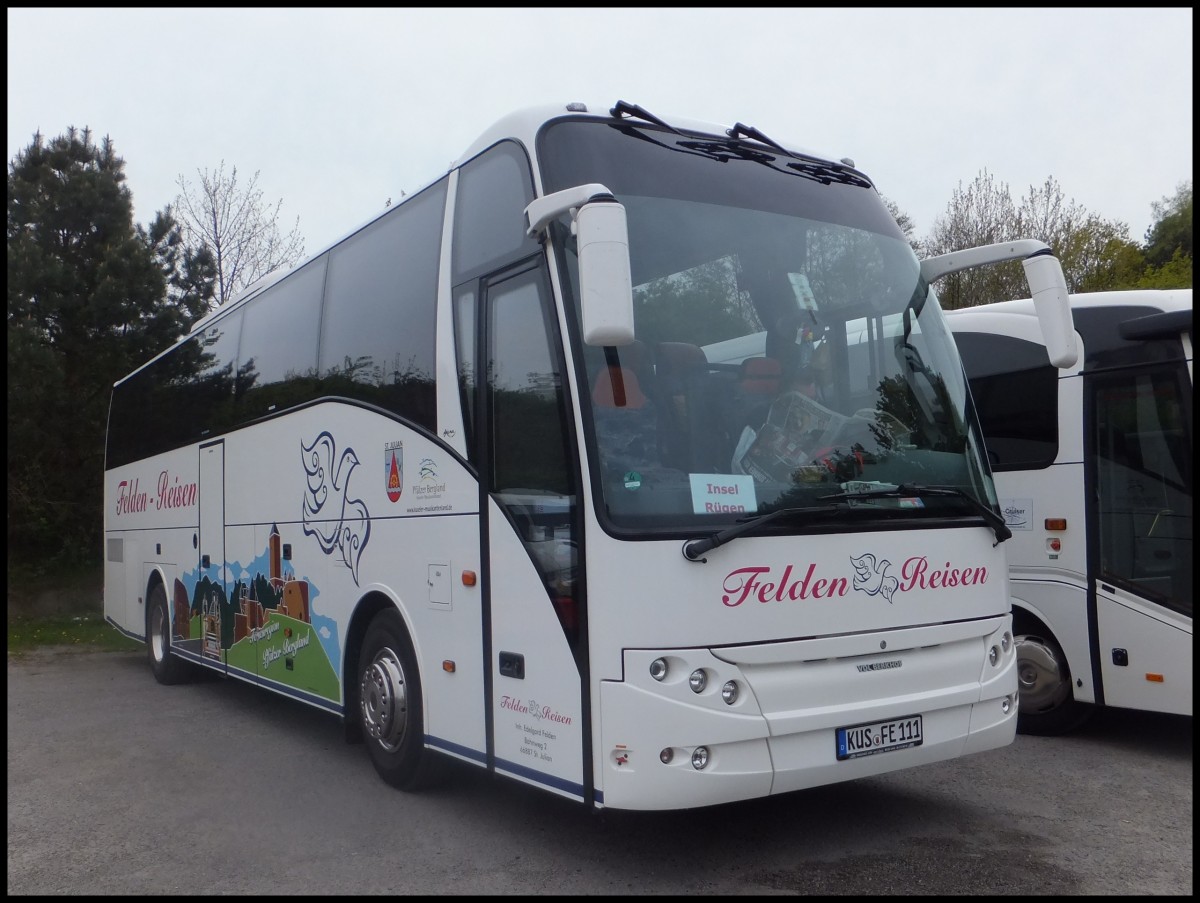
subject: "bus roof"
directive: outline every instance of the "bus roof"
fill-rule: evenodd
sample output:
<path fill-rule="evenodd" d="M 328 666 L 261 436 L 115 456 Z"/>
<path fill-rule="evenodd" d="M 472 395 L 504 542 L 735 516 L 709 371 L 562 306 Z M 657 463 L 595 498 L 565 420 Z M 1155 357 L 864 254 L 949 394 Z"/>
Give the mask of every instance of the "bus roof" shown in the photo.
<path fill-rule="evenodd" d="M 509 113 L 488 127 L 446 170 L 437 174 L 401 200 L 401 204 L 420 193 L 446 174 L 502 139 L 514 139 L 530 149 L 539 130 L 548 122 L 559 119 L 589 119 L 613 117 L 615 109 L 646 111 L 634 105 L 619 101 L 613 105 L 576 102 L 532 106 Z M 224 305 L 204 315 L 191 325 L 187 334 L 196 332 L 241 302 L 258 293 L 326 252 L 387 212 L 392 207 L 385 207 L 289 269 L 273 271 L 244 289 Z M 661 120 L 670 127 L 683 131 L 720 135 L 727 134 L 733 127 L 707 121 L 672 117 L 666 117 Z M 837 165 L 854 167 L 853 161 L 848 158 L 837 159 L 771 136 L 790 152 Z M 634 116 L 630 121 L 652 122 L 654 119 L 639 119 Z"/>
<path fill-rule="evenodd" d="M 550 121 L 573 118 L 582 119 L 611 118 L 619 108 L 626 121 L 653 122 L 658 121 L 681 131 L 720 135 L 730 134 L 734 127 L 706 121 L 673 117 L 660 118 L 643 110 L 637 106 L 619 100 L 613 105 L 576 102 L 530 106 L 507 114 L 488 127 L 445 171 L 439 172 L 401 200 L 399 205 L 416 196 L 450 172 L 499 141 L 507 139 L 516 140 L 530 150 L 540 129 Z M 372 214 L 357 225 L 290 268 L 274 270 L 246 287 L 224 304 L 198 318 L 172 346 L 180 344 L 250 298 L 321 256 L 392 209 L 388 206 Z M 789 152 L 829 163 L 854 168 L 854 162 L 848 158 L 836 159 L 771 135 L 769 139 L 775 141 Z M 139 370 L 172 349 L 168 348 L 135 370 Z M 756 140 L 742 125 L 741 137 Z"/>
<path fill-rule="evenodd" d="M 634 104 L 618 101 L 614 104 L 574 102 L 563 104 L 548 104 L 528 107 L 511 113 L 500 119 L 480 135 L 453 164 L 451 168 L 460 165 L 496 142 L 505 138 L 512 138 L 530 146 L 541 127 L 552 120 L 572 118 L 585 119 L 614 118 L 614 110 L 643 110 Z M 683 131 L 709 134 L 726 135 L 734 125 L 677 117 L 668 115 L 661 117 L 661 121 L 670 127 Z M 792 153 L 800 154 L 834 164 L 840 163 L 853 166 L 852 162 L 815 151 L 786 140 L 777 135 L 769 136 Z M 627 121 L 653 122 L 653 119 L 640 119 L 634 116 L 623 117 Z"/>
<path fill-rule="evenodd" d="M 1127 290 L 1069 294 L 1071 309 L 1094 308 L 1123 305 L 1143 305 L 1157 308 L 1165 312 L 1192 309 L 1192 289 L 1168 290 Z M 1037 316 L 1032 299 L 1024 298 L 986 304 L 946 311 L 947 316 L 958 317 L 975 314 L 1009 314 L 1027 316 Z"/>

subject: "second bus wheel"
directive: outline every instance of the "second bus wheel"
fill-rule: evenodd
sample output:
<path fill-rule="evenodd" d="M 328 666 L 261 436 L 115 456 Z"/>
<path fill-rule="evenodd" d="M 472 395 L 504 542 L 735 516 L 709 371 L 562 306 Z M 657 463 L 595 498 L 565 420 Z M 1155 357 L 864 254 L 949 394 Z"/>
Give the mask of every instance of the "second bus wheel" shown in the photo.
<path fill-rule="evenodd" d="M 1029 632 L 1015 632 L 1019 691 L 1018 731 L 1025 734 L 1049 736 L 1064 734 L 1081 725 L 1092 713 L 1093 707 L 1074 699 L 1069 668 L 1061 647 L 1047 631 L 1029 628 Z"/>
<path fill-rule="evenodd" d="M 430 785 L 440 776 L 440 756 L 424 746 L 424 717 L 419 670 L 410 638 L 398 612 L 390 608 L 376 614 L 367 629 L 362 648 L 358 681 L 358 714 L 363 739 L 376 770 L 387 783 L 404 790 L 418 790 Z"/>

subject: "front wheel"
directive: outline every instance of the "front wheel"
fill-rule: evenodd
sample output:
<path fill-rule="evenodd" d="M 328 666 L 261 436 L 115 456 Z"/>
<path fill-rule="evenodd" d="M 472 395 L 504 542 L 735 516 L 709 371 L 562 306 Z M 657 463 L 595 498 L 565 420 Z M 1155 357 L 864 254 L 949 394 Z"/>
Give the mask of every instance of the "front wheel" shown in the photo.
<path fill-rule="evenodd" d="M 1019 689 L 1018 732 L 1031 735 L 1053 736 L 1064 734 L 1080 726 L 1092 713 L 1094 707 L 1074 700 L 1070 671 L 1061 647 L 1049 633 L 1036 633 L 1017 634 L 1015 638 Z"/>
<path fill-rule="evenodd" d="M 387 783 L 404 790 L 417 790 L 430 785 L 440 774 L 440 757 L 425 747 L 423 706 L 419 670 L 411 641 L 399 615 L 394 609 L 387 609 L 377 614 L 368 626 L 362 648 L 358 681 L 358 713 L 362 735 L 375 769 Z"/>
<path fill-rule="evenodd" d="M 168 686 L 183 682 L 189 678 L 191 671 L 189 664 L 171 653 L 172 633 L 170 617 L 168 609 L 166 592 L 162 584 L 155 584 L 148 597 L 146 641 L 148 662 L 157 681 Z"/>

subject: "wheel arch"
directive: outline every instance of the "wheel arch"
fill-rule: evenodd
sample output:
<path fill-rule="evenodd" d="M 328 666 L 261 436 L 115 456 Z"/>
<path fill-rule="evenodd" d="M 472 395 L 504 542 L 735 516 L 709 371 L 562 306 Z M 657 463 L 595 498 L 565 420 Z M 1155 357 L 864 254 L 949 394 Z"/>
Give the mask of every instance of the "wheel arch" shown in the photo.
<path fill-rule="evenodd" d="M 1033 606 L 1023 600 L 1014 598 L 1012 602 L 1013 633 L 1026 633 L 1034 631 L 1041 631 L 1053 634 L 1048 618 Z"/>
<path fill-rule="evenodd" d="M 1076 674 L 1089 674 L 1090 660 L 1084 663 L 1084 670 L 1080 672 L 1079 663 L 1072 655 L 1072 644 L 1067 636 L 1055 628 L 1053 619 L 1045 612 L 1033 603 L 1025 599 L 1014 597 L 1012 601 L 1012 630 L 1014 637 L 1025 635 L 1047 636 L 1054 641 L 1062 655 L 1073 681 Z M 1080 689 L 1073 685 L 1073 691 Z M 1092 701 L 1086 698 L 1081 701 Z"/>
<path fill-rule="evenodd" d="M 1018 675 L 1021 698 L 1018 721 L 1018 733 L 1052 736 L 1068 733 L 1083 724 L 1095 710 L 1094 700 L 1080 699 L 1079 689 L 1085 684 L 1080 679 L 1061 636 L 1056 634 L 1049 620 L 1031 607 L 1025 608 L 1013 599 L 1013 633 L 1017 641 Z"/>
<path fill-rule="evenodd" d="M 161 586 L 167 599 L 169 615 L 172 595 L 168 590 L 167 580 L 160 566 L 154 565 L 149 568 L 146 578 L 146 583 L 142 599 L 143 609 L 142 625 L 144 630 L 144 642 L 150 642 L 149 618 L 151 613 L 150 598 L 156 586 Z"/>

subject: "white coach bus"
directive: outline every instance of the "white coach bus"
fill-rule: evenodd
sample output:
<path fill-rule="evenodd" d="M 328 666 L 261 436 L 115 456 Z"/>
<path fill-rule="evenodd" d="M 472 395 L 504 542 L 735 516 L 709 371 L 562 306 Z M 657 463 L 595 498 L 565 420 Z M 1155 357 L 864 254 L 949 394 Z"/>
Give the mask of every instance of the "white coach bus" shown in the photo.
<path fill-rule="evenodd" d="M 1016 731 L 1016 669 L 1000 511 L 956 348 L 929 283 L 960 268 L 1021 258 L 1051 341 L 1069 352 L 1063 271 L 1046 246 L 1030 240 L 918 261 L 870 180 L 851 164 L 784 147 L 752 128 L 665 120 L 621 101 L 611 108 L 574 104 L 513 114 L 482 136 L 448 172 L 286 274 L 266 279 L 196 324 L 190 334 L 114 386 L 106 451 L 105 614 L 113 626 L 146 642 L 154 676 L 169 684 L 205 667 L 333 713 L 366 748 L 383 780 L 407 790 L 427 785 L 450 757 L 598 808 L 673 809 L 741 801 L 938 761 L 1010 744 Z M 733 363 L 704 353 L 750 338 L 763 347 Z M 848 321 L 869 325 L 850 367 Z"/>
<path fill-rule="evenodd" d="M 1020 684 L 1019 731 L 1054 735 L 1078 727 L 1099 705 L 1191 716 L 1193 712 L 1193 309 L 1191 289 L 1171 291 L 1124 291 L 1070 295 L 1078 353 L 1077 365 L 1060 369 L 1047 359 L 1031 302 L 1016 300 L 951 311 L 947 316 L 964 361 L 1006 521 L 1014 537 L 1008 542 Z"/>

